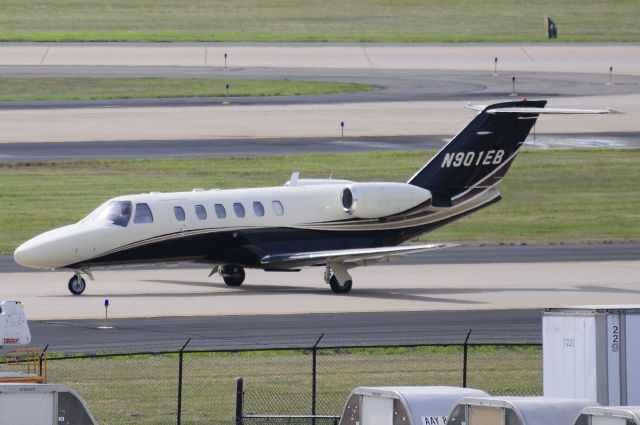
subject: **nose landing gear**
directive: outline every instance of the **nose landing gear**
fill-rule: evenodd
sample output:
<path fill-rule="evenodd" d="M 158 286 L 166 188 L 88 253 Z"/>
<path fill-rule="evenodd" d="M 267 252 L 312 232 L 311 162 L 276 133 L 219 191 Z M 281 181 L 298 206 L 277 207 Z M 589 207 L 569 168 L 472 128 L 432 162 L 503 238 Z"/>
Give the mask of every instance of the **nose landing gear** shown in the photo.
<path fill-rule="evenodd" d="M 92 274 L 88 269 L 83 269 L 81 270 L 76 270 L 74 275 L 70 279 L 68 283 L 68 288 L 70 292 L 74 295 L 81 295 L 86 288 L 86 284 L 85 280 L 82 276 L 82 274 L 86 274 L 90 280 L 94 280 Z"/>
<path fill-rule="evenodd" d="M 245 276 L 245 272 L 243 267 L 239 265 L 235 264 L 228 264 L 220 267 L 219 272 L 223 279 L 226 285 L 232 287 L 236 287 L 240 286 L 244 282 Z"/>
<path fill-rule="evenodd" d="M 81 295 L 86 288 L 86 283 L 84 278 L 78 274 L 74 274 L 71 278 L 68 283 L 68 288 L 70 292 L 74 295 Z"/>

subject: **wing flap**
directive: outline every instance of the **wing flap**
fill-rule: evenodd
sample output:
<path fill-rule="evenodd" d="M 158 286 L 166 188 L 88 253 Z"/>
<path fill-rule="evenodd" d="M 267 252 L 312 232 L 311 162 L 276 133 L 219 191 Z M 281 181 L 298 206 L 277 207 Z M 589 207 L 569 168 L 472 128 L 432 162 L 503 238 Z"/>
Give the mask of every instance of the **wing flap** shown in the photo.
<path fill-rule="evenodd" d="M 355 264 L 366 262 L 372 262 L 385 261 L 392 257 L 405 255 L 418 252 L 447 248 L 456 245 L 440 243 L 441 244 L 427 244 L 387 247 L 351 249 L 309 252 L 267 255 L 261 259 L 261 263 L 264 267 L 286 269 L 296 267 L 319 265 L 323 265 L 332 262 L 336 263 Z"/>

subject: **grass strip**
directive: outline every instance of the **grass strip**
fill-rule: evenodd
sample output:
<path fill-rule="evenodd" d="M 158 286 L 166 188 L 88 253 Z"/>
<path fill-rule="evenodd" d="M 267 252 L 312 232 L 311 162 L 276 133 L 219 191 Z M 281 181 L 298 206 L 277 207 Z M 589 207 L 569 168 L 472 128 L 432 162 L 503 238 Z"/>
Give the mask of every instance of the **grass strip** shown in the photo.
<path fill-rule="evenodd" d="M 108 198 L 129 193 L 184 191 L 194 188 L 231 188 L 282 185 L 293 171 L 300 171 L 303 178 L 324 177 L 346 178 L 358 181 L 404 181 L 423 165 L 434 152 L 393 152 L 295 155 L 280 157 L 258 157 L 40 162 L 36 163 L 0 163 L 0 235 L 0 252 L 10 253 L 19 243 L 47 229 L 78 221 Z M 503 195 L 501 202 L 457 222 L 421 237 L 426 240 L 472 243 L 512 243 L 621 242 L 640 241 L 640 222 L 637 208 L 640 203 L 640 169 L 637 165 L 640 160 L 640 150 L 523 150 L 500 188 Z"/>
<path fill-rule="evenodd" d="M 0 101 L 32 101 L 36 100 L 53 101 L 115 99 L 170 98 L 205 97 L 221 97 L 226 95 L 226 84 L 229 84 L 229 97 L 248 96 L 287 96 L 361 92 L 375 90 L 374 86 L 365 84 L 332 82 L 315 82 L 284 80 L 224 80 L 209 78 L 163 78 L 157 77 L 121 78 L 58 77 L 0 77 Z"/>
<path fill-rule="evenodd" d="M 239 0 L 231 2 L 220 0 L 191 0 L 186 4 L 179 0 L 95 0 L 90 2 L 83 0 L 5 0 L 0 11 L 0 41 L 280 41 L 390 42 L 543 41 L 546 37 L 544 15 L 550 15 L 558 26 L 559 41 L 640 41 L 640 28 L 636 22 L 640 12 L 640 2 L 633 0 L 535 0 L 529 1 L 495 0 L 482 1 L 474 0 L 328 0 L 320 2 L 287 0 Z"/>

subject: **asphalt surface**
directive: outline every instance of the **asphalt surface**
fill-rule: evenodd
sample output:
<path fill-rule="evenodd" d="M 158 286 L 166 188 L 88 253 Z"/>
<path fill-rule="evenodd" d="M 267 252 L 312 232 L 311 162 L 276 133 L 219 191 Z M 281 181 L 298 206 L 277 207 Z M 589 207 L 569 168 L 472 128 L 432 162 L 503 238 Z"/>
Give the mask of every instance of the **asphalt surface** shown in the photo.
<path fill-rule="evenodd" d="M 473 246 L 455 246 L 447 249 L 417 253 L 394 259 L 391 264 L 402 265 L 435 264 L 480 264 L 503 263 L 535 263 L 558 262 L 632 261 L 640 260 L 640 243 L 630 243 L 628 244 L 589 244 L 523 245 Z M 3 273 L 26 272 L 39 272 L 39 270 L 26 268 L 15 263 L 12 255 L 0 256 L 0 279 Z M 174 267 L 193 268 L 210 268 L 210 266 L 185 263 Z M 145 267 L 139 266 L 137 267 L 127 267 L 127 270 L 151 269 L 165 266 L 151 266 Z"/>
<path fill-rule="evenodd" d="M 311 347 L 320 335 L 325 334 L 319 347 L 346 346 L 436 344 L 460 344 L 471 329 L 470 343 L 541 343 L 541 310 L 486 310 L 482 311 L 459 311 L 315 314 L 235 316 L 189 317 L 170 317 L 139 319 L 116 319 L 109 322 L 113 329 L 107 330 L 97 329 L 103 323 L 99 320 L 29 321 L 32 338 L 31 346 L 42 347 L 49 344 L 48 352 L 63 353 L 153 352 L 178 350 L 190 337 L 189 350 L 224 350 Z"/>
<path fill-rule="evenodd" d="M 151 141 L 147 140 L 102 142 L 74 142 L 12 143 L 0 144 L 0 162 L 17 162 L 63 160 L 125 159 L 130 158 L 200 157 L 207 156 L 261 156 L 312 153 L 338 153 L 395 150 L 411 151 L 441 148 L 446 140 L 445 136 L 417 136 L 413 137 L 397 136 L 395 137 L 369 137 L 340 139 L 336 138 L 272 139 L 236 139 Z"/>
<path fill-rule="evenodd" d="M 640 82 L 637 76 L 616 76 L 616 84 L 606 85 L 607 79 L 600 74 L 556 73 L 512 73 L 505 71 L 495 76 L 488 72 L 466 71 L 348 69 L 297 69 L 251 68 L 233 69 L 227 72 L 209 67 L 181 67 L 81 66 L 6 66 L 0 66 L 0 76 L 25 77 L 155 77 L 190 78 L 196 77 L 229 80 L 231 96 L 233 96 L 233 79 L 262 79 L 361 83 L 373 85 L 378 89 L 369 92 L 322 95 L 257 97 L 231 97 L 231 103 L 241 105 L 323 104 L 340 103 L 451 100 L 468 101 L 506 98 L 513 93 L 512 77 L 516 77 L 516 90 L 519 96 L 534 98 L 549 98 L 565 96 L 593 96 L 640 93 Z M 193 106 L 216 105 L 224 107 L 222 97 L 206 98 L 136 99 L 77 101 L 22 101 L 0 102 L 0 109 L 28 109 L 96 107 Z"/>
<path fill-rule="evenodd" d="M 342 140 L 336 137 L 256 139 L 167 140 L 103 141 L 73 142 L 11 143 L 0 144 L 0 162 L 29 162 L 38 161 L 149 158 L 175 158 L 249 156 L 260 156 L 321 153 L 369 152 L 394 150 L 409 151 L 418 151 L 439 149 L 450 139 L 451 135 L 431 136 L 355 137 L 346 137 Z M 640 148 L 640 132 L 636 133 L 614 133 L 546 135 L 539 136 L 526 142 L 528 147 L 537 148 L 559 147 L 566 148 Z"/>

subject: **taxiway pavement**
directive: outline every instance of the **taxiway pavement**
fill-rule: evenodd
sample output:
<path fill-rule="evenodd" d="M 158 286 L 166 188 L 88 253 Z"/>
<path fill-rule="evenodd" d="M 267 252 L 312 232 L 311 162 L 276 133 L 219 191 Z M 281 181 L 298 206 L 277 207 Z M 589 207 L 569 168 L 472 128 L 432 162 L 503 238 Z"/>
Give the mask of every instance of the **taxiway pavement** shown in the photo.
<path fill-rule="evenodd" d="M 102 324 L 100 320 L 33 320 L 29 322 L 32 338 L 31 346 L 42 347 L 48 344 L 48 352 L 81 353 L 176 351 L 190 338 L 189 350 L 224 350 L 310 347 L 324 333 L 320 347 L 375 345 L 458 344 L 465 340 L 467 333 L 471 330 L 469 343 L 541 343 L 541 310 L 529 310 L 505 310 L 398 312 L 225 316 L 174 317 L 115 319 L 110 321 L 111 330 L 96 329 Z"/>
<path fill-rule="evenodd" d="M 66 288 L 70 274 L 53 272 L 1 274 L 3 299 L 18 299 L 26 304 L 29 319 L 44 319 L 101 318 L 103 314 L 103 301 L 107 298 L 111 300 L 110 314 L 114 317 L 285 314 L 359 312 L 540 308 L 559 305 L 640 303 L 640 290 L 637 286 L 637 277 L 640 273 L 640 261 L 595 262 L 402 265 L 387 265 L 353 269 L 354 288 L 348 296 L 335 296 L 323 281 L 321 268 L 304 269 L 298 273 L 270 273 L 248 269 L 246 282 L 239 288 L 226 287 L 218 276 L 208 278 L 206 269 L 161 268 L 141 270 L 94 271 L 95 281 L 88 281 L 85 293 L 81 296 L 71 296 Z"/>
<path fill-rule="evenodd" d="M 248 67 L 291 68 L 403 69 L 428 70 L 452 70 L 463 69 L 494 72 L 494 58 L 498 58 L 499 70 L 520 71 L 563 72 L 568 66 L 583 73 L 607 73 L 610 66 L 614 66 L 617 74 L 628 75 L 640 75 L 640 43 L 463 43 L 459 44 L 307 43 L 2 43 L 0 47 L 0 65 L 133 66 L 206 66 L 224 69 L 224 54 L 228 55 L 227 65 L 229 70 Z"/>

